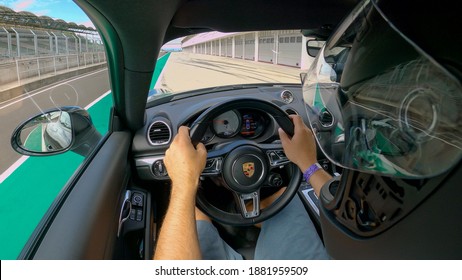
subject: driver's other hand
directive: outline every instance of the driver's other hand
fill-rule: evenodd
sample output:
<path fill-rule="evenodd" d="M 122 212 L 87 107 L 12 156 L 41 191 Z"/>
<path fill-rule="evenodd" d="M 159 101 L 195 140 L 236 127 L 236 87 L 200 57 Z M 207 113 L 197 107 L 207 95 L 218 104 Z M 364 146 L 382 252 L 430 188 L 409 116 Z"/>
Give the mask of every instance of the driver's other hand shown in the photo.
<path fill-rule="evenodd" d="M 294 124 L 294 134 L 291 139 L 280 127 L 279 130 L 279 134 L 282 145 L 285 153 L 289 160 L 296 164 L 303 172 L 307 169 L 313 164 L 317 162 L 316 150 L 316 146 L 314 136 L 312 132 L 304 123 L 301 117 L 297 115 L 291 115 L 289 116 Z"/>
<path fill-rule="evenodd" d="M 178 131 L 178 132 L 169 148 L 166 152 L 164 162 L 169 176 L 172 181 L 172 185 L 182 185 L 190 188 L 194 185 L 194 191 L 197 190 L 200 175 L 205 167 L 207 152 L 205 146 L 200 142 L 195 148 L 191 142 L 189 134 L 189 128 L 185 126 L 181 126 Z"/>

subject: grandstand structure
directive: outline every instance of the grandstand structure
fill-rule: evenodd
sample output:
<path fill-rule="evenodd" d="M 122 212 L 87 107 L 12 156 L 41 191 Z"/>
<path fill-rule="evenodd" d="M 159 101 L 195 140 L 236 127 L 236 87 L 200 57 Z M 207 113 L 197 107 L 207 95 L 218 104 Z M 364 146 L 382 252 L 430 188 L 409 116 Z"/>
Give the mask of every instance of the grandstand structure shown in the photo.
<path fill-rule="evenodd" d="M 24 84 L 34 80 L 50 76 L 55 76 L 65 72 L 70 72 L 79 69 L 89 68 L 106 64 L 106 58 L 103 43 L 98 33 L 94 28 L 44 16 L 38 16 L 29 12 L 17 12 L 5 6 L 0 6 L 0 92 L 8 88 Z M 0 96 L 0 100 L 5 99 Z"/>

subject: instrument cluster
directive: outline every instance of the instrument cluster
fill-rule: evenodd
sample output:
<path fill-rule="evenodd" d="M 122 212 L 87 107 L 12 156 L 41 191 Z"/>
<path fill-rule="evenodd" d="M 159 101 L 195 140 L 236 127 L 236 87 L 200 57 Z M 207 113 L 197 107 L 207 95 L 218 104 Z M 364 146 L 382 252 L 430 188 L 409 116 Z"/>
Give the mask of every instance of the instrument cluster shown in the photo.
<path fill-rule="evenodd" d="M 215 136 L 226 139 L 238 136 L 249 139 L 257 138 L 264 132 L 268 122 L 265 114 L 259 111 L 253 110 L 243 109 L 241 110 L 230 110 L 214 118 L 210 126 L 210 130 Z M 205 142 L 212 137 L 207 137 L 204 142 Z"/>

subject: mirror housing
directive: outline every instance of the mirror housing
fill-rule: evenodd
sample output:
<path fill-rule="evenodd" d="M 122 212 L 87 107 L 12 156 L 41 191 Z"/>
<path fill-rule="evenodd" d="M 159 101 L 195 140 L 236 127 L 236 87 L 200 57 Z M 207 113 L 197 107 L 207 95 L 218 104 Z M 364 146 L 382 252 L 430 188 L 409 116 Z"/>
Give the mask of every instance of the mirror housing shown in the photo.
<path fill-rule="evenodd" d="M 60 107 L 44 112 L 29 119 L 17 127 L 13 133 L 11 140 L 12 148 L 17 152 L 24 155 L 33 156 L 43 156 L 60 154 L 70 150 L 82 156 L 87 156 L 101 139 L 102 137 L 93 125 L 90 115 L 87 111 L 79 107 Z"/>
<path fill-rule="evenodd" d="M 322 48 L 326 41 L 322 40 L 315 39 L 311 39 L 306 41 L 306 48 L 308 55 L 312 57 L 316 57 L 320 50 Z"/>

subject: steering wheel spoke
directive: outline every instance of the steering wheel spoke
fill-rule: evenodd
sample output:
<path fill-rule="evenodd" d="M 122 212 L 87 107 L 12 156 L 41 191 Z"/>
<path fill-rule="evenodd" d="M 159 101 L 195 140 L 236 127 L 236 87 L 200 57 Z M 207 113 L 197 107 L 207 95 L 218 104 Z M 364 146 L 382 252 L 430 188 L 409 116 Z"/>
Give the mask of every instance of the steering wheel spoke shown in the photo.
<path fill-rule="evenodd" d="M 258 217 L 260 214 L 260 194 L 259 190 L 256 191 L 251 193 L 245 194 L 234 192 L 233 192 L 235 197 L 236 203 L 237 203 L 242 216 L 245 219 L 252 219 Z"/>

